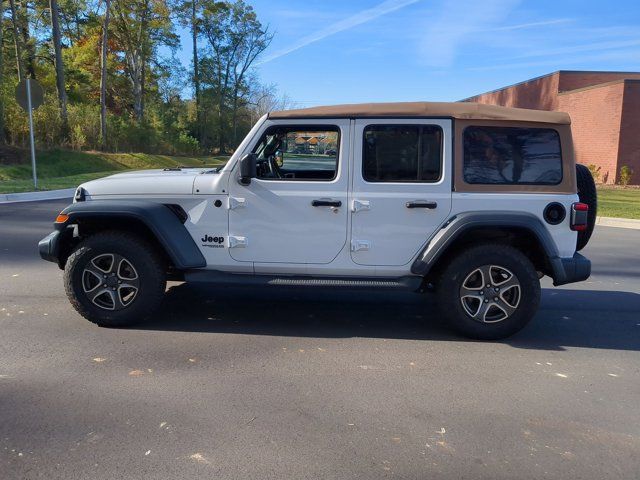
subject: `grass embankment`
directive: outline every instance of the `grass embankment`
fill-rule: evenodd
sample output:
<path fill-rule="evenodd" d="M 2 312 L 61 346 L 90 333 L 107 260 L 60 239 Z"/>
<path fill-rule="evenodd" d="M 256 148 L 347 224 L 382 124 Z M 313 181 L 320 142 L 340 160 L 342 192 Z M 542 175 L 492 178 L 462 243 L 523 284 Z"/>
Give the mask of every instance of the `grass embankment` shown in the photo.
<path fill-rule="evenodd" d="M 83 182 L 128 170 L 133 170 L 187 166 L 193 167 L 212 166 L 223 164 L 229 157 L 222 157 L 205 156 L 191 157 L 158 155 L 139 153 L 112 153 L 53 150 L 37 153 L 38 190 L 47 190 L 67 188 L 72 188 Z M 11 193 L 33 191 L 31 165 L 27 155 L 18 162 L 6 164 L 0 160 L 0 193 Z"/>
<path fill-rule="evenodd" d="M 636 219 L 640 219 L 640 189 L 636 188 L 625 188 L 603 187 L 598 187 L 598 216 Z"/>

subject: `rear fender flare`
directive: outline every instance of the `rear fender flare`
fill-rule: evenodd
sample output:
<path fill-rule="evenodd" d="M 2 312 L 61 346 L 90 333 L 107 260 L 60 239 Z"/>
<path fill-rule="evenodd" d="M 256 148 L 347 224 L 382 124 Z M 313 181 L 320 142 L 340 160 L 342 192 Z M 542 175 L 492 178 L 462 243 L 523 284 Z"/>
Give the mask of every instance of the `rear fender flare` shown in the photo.
<path fill-rule="evenodd" d="M 548 230 L 536 216 L 525 212 L 517 212 L 503 211 L 501 212 L 466 212 L 455 215 L 445 222 L 441 228 L 429 241 L 415 259 L 411 267 L 411 272 L 417 275 L 426 276 L 433 267 L 452 244 L 474 228 L 516 228 L 528 231 L 538 242 L 545 254 L 553 273 L 554 282 L 561 284 L 565 279 L 565 271 L 556 245 Z"/>

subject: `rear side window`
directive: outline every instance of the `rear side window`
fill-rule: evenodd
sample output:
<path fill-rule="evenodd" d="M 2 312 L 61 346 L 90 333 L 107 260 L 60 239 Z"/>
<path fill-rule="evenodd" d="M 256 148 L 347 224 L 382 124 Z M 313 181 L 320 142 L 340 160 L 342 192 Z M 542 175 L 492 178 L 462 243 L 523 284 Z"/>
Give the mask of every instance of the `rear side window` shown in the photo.
<path fill-rule="evenodd" d="M 439 126 L 429 125 L 370 125 L 365 128 L 364 133 L 363 158 L 363 179 L 368 182 L 421 182 L 426 183 L 437 182 L 441 177 L 442 153 L 442 131 Z"/>
<path fill-rule="evenodd" d="M 513 184 L 558 185 L 562 180 L 562 159 L 559 135 L 556 130 L 541 128 L 523 128 L 478 126 L 465 128 L 463 136 L 464 148 L 464 181 L 470 184 Z"/>

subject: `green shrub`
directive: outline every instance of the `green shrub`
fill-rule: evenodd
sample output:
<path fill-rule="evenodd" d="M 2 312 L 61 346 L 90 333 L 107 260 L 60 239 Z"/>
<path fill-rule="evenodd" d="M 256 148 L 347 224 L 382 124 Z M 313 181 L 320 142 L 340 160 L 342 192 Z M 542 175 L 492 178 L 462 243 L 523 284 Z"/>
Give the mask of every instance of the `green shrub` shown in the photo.
<path fill-rule="evenodd" d="M 630 182 L 633 175 L 633 171 L 629 166 L 625 165 L 620 168 L 619 177 L 619 184 L 623 186 L 627 186 Z"/>
<path fill-rule="evenodd" d="M 600 182 L 600 174 L 601 166 L 598 166 L 594 164 L 589 164 L 588 167 L 589 170 L 594 179 L 595 182 L 598 183 Z"/>
<path fill-rule="evenodd" d="M 198 140 L 184 132 L 181 132 L 178 137 L 178 138 L 174 143 L 175 153 L 185 155 L 196 155 L 201 152 L 200 146 Z"/>
<path fill-rule="evenodd" d="M 71 130 L 70 139 L 72 148 L 76 150 L 82 150 L 86 143 L 87 139 L 84 133 L 83 129 L 80 125 L 76 124 Z"/>

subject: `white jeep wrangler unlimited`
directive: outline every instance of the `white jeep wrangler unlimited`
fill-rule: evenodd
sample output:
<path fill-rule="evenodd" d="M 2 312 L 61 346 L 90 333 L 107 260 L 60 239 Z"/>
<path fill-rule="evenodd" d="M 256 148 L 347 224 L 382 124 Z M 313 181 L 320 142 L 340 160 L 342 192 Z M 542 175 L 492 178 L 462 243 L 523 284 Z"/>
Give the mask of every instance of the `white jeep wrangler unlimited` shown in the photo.
<path fill-rule="evenodd" d="M 224 167 L 216 168 L 183 168 L 122 173 L 78 186 L 73 203 L 58 214 L 53 232 L 39 243 L 40 256 L 63 267 L 66 291 L 73 306 L 87 319 L 101 326 L 119 326 L 149 318 L 161 304 L 167 279 L 192 282 L 385 288 L 435 291 L 440 308 L 455 329 L 471 338 L 500 339 L 521 330 L 536 313 L 540 296 L 540 278 L 546 274 L 558 285 L 585 280 L 590 276 L 590 262 L 577 252 L 588 242 L 595 222 L 596 190 L 589 170 L 575 162 L 568 114 L 516 109 L 469 103 L 399 103 L 331 106 L 270 113 L 259 120 Z"/>

